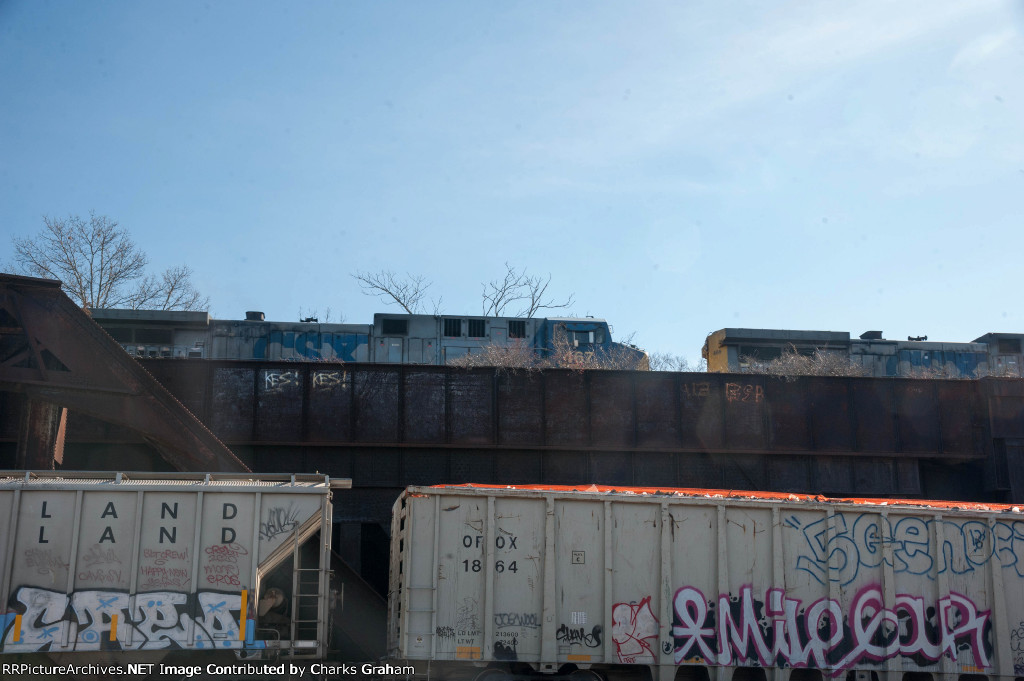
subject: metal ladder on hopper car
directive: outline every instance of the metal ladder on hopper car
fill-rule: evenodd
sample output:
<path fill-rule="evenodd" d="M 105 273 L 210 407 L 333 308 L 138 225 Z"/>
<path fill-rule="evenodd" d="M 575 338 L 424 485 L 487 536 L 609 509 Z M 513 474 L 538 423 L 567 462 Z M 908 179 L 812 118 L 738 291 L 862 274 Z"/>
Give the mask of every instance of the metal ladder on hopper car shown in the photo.
<path fill-rule="evenodd" d="M 328 632 L 326 625 L 328 613 L 320 607 L 324 590 L 329 587 L 329 565 L 303 569 L 298 533 L 293 534 L 293 569 L 291 615 L 291 643 L 288 656 L 295 659 L 311 659 L 319 657 L 317 648 L 295 648 L 295 641 L 316 641 L 326 649 Z"/>
<path fill-rule="evenodd" d="M 431 615 L 430 629 L 426 632 L 414 632 L 415 635 L 424 636 L 429 641 L 430 659 L 434 657 L 436 649 L 436 612 L 435 608 L 437 587 L 433 584 L 425 585 L 415 585 L 410 583 L 404 587 L 407 591 L 410 602 L 415 599 L 411 598 L 415 592 L 427 592 L 429 595 L 430 607 L 420 608 L 407 607 L 404 612 L 410 614 L 418 613 Z M 396 622 L 407 622 L 407 618 L 399 616 L 403 599 L 400 595 L 389 604 L 390 611 L 389 616 Z M 408 511 L 403 504 L 400 514 L 396 520 L 393 532 L 400 532 L 408 520 Z M 406 558 L 407 548 L 404 543 L 399 545 L 406 550 L 399 550 L 399 555 L 394 559 L 399 561 L 398 571 L 402 572 L 402 563 Z M 401 637 L 406 637 L 410 634 L 405 631 L 396 631 L 397 635 Z M 401 647 L 397 641 L 393 645 Z M 400 581 L 399 590 L 403 588 Z"/>

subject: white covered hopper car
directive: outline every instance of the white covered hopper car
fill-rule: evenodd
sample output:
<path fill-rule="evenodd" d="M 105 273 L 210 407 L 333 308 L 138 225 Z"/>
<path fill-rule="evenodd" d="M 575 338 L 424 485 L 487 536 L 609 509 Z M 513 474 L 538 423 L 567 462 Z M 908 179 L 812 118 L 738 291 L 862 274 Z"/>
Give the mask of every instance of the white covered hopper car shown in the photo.
<path fill-rule="evenodd" d="M 686 679 L 802 681 L 833 678 L 890 681 L 1017 679 L 1024 677 L 1024 564 L 1024 517 L 1017 508 L 989 505 L 887 500 L 837 500 L 781 494 L 590 488 L 450 486 L 409 488 L 396 503 L 393 516 L 388 641 L 390 657 L 415 665 L 418 673 L 441 679 L 571 678 L 576 679 Z"/>
<path fill-rule="evenodd" d="M 325 652 L 329 586 L 331 489 L 351 484 L 321 475 L 0 472 L 0 592 L 5 607 L 0 612 L 0 654 L 72 654 L 81 660 L 91 654 L 143 660 L 172 651 L 228 651 L 256 659 L 273 648 L 273 655 L 321 657 Z M 265 581 L 277 566 L 288 567 L 285 589 L 265 589 Z M 312 559 L 299 548 L 318 532 L 323 539 L 314 548 Z M 287 591 L 293 603 L 284 614 L 274 612 Z"/>

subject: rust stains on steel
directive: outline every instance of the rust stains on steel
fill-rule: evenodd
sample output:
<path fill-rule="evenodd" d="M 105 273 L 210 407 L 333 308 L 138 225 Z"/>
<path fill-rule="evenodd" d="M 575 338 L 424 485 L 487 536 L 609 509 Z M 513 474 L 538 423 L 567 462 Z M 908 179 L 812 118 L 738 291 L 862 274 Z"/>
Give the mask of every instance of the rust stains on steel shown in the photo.
<path fill-rule="evenodd" d="M 58 281 L 0 274 L 0 390 L 21 393 L 29 400 L 51 403 L 97 419 L 134 429 L 160 452 L 161 456 L 177 469 L 216 472 L 249 472 L 248 467 L 116 342 L 62 292 Z M 27 429 L 18 437 L 29 437 Z"/>
<path fill-rule="evenodd" d="M 989 414 L 982 381 L 807 377 L 794 382 L 758 375 L 601 371 L 579 372 L 561 369 L 516 374 L 492 370 L 427 366 L 260 362 L 256 361 L 146 359 L 141 363 L 174 393 L 182 396 L 223 441 L 240 446 L 304 446 L 473 449 L 552 451 L 723 452 L 731 455 L 764 454 L 859 457 L 928 458 L 962 462 L 987 458 L 991 448 L 985 437 Z M 1006 422 L 1017 423 L 1009 408 Z"/>

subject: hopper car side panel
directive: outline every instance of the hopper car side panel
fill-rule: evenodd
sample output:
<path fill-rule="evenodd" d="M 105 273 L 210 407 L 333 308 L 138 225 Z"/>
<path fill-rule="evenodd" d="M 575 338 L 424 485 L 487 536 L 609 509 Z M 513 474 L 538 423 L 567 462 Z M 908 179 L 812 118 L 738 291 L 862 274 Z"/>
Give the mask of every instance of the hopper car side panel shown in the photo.
<path fill-rule="evenodd" d="M 0 654 L 173 650 L 259 651 L 269 646 L 258 634 L 257 600 L 261 577 L 288 556 L 296 545 L 330 522 L 330 481 L 324 476 L 210 476 L 179 474 L 49 474 L 1 473 L 0 478 L 0 591 L 5 607 L 0 615 Z M 324 617 L 319 628 L 287 643 L 292 649 L 321 649 L 326 638 Z M 320 613 L 325 612 L 327 593 L 320 579 Z M 325 531 L 322 552 L 329 550 L 329 531 Z"/>
<path fill-rule="evenodd" d="M 896 679 L 909 672 L 923 672 L 950 678 L 966 675 L 1013 678 L 1024 674 L 1019 625 L 1024 616 L 1024 517 L 1016 509 L 968 510 L 918 504 L 888 506 L 808 500 L 765 499 L 488 488 L 410 488 L 396 504 L 391 589 L 395 612 L 389 633 L 390 656 L 422 665 L 429 660 L 436 677 L 457 676 L 461 665 L 492 666 L 521 674 L 527 668 L 547 673 L 585 668 L 612 678 L 638 666 L 648 667 L 654 679 L 675 679 L 679 667 L 817 669 L 826 680 L 865 670 Z"/>

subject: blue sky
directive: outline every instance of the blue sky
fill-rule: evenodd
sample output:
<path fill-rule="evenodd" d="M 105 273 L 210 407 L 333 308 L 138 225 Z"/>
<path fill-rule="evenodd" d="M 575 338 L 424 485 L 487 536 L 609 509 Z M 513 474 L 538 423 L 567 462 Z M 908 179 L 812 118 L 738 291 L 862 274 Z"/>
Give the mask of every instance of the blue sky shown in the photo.
<path fill-rule="evenodd" d="M 157 270 L 186 261 L 217 318 L 238 318 L 256 308 L 275 320 L 296 320 L 300 310 L 362 324 L 387 307 L 362 293 L 350 273 L 383 269 L 427 275 L 445 313 L 479 313 L 481 283 L 502 275 L 505 262 L 551 277 L 553 294 L 576 296 L 573 312 L 603 317 L 648 350 L 677 353 L 696 361 L 706 333 L 727 326 L 885 332 L 890 339 L 927 334 L 931 340 L 965 341 L 991 331 L 1024 331 L 1018 265 L 1024 245 L 1024 1 L 941 0 L 890 2 L 217 2 L 100 2 L 0 0 L 0 261 L 10 263 L 10 236 L 36 233 L 45 215 L 105 213 L 130 230 Z"/>

